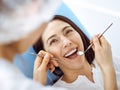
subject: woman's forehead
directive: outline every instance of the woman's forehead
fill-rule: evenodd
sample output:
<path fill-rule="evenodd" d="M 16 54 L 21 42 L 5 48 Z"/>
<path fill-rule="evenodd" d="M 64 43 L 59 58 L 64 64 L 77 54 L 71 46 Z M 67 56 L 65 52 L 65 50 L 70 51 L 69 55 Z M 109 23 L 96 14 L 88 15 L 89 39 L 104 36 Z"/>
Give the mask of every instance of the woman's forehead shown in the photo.
<path fill-rule="evenodd" d="M 42 36 L 43 38 L 46 37 L 46 38 L 53 34 L 60 32 L 64 27 L 69 26 L 71 26 L 69 24 L 63 21 L 59 20 L 54 20 L 50 22 L 49 23 L 48 25 L 44 31 Z"/>

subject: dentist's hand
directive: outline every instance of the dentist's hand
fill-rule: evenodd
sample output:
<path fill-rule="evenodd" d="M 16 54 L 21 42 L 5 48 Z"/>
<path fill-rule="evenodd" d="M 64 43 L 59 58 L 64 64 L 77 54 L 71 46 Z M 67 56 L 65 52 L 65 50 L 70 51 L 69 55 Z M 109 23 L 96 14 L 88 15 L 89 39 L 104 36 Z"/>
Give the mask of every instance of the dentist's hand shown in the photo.
<path fill-rule="evenodd" d="M 97 62 L 101 69 L 104 81 L 104 90 L 117 90 L 117 86 L 116 75 L 113 64 L 112 57 L 111 47 L 109 43 L 107 41 L 103 36 L 99 39 L 98 40 L 98 36 L 94 36 L 92 40 L 94 41 L 92 41 L 94 45 L 93 48 L 95 52 L 95 58 Z"/>
<path fill-rule="evenodd" d="M 107 69 L 112 66 L 113 68 L 112 54 L 111 50 L 111 46 L 110 45 L 104 37 L 103 35 L 99 40 L 98 37 L 100 35 L 97 35 L 93 37 L 92 41 L 94 45 L 93 44 L 93 49 L 95 52 L 95 58 L 98 64 L 102 70 L 105 69 Z"/>
<path fill-rule="evenodd" d="M 34 63 L 34 68 L 33 79 L 40 83 L 44 85 L 46 85 L 47 79 L 47 71 L 49 68 L 51 72 L 53 72 L 56 66 L 57 67 L 58 66 L 57 62 L 54 60 L 49 59 L 54 56 L 42 50 L 38 53 L 40 55 L 38 56 L 37 57 Z"/>

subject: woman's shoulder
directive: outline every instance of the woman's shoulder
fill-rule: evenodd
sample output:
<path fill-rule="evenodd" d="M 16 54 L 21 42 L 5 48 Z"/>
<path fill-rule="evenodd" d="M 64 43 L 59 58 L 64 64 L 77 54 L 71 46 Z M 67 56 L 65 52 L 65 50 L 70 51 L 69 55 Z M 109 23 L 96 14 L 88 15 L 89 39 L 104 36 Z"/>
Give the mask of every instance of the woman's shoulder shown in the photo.
<path fill-rule="evenodd" d="M 61 80 L 61 79 L 56 82 L 53 86 L 58 87 L 63 87 L 68 89 L 69 90 L 96 90 L 99 88 L 97 87 L 102 88 L 100 86 L 89 81 L 86 76 L 80 75 L 79 75 L 77 79 L 74 81 L 70 83 L 68 83 L 64 81 Z M 100 90 L 101 90 L 102 89 L 100 89 Z"/>
<path fill-rule="evenodd" d="M 78 75 L 77 79 L 74 81 L 69 83 L 65 81 L 63 81 L 61 77 L 53 86 L 57 86 L 68 87 L 73 87 L 78 85 L 82 85 L 83 83 L 86 84 L 88 83 L 91 84 L 90 82 L 85 75 Z"/>

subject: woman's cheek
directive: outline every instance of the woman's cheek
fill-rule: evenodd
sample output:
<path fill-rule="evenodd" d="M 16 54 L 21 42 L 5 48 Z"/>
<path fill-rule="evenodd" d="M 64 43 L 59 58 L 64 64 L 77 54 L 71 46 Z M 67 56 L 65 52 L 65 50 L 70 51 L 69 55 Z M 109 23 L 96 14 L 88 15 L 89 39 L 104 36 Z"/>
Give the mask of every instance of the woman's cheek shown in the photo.
<path fill-rule="evenodd" d="M 51 50 L 50 48 L 50 53 L 54 55 L 56 57 L 58 57 L 60 52 L 59 48 L 52 48 Z"/>

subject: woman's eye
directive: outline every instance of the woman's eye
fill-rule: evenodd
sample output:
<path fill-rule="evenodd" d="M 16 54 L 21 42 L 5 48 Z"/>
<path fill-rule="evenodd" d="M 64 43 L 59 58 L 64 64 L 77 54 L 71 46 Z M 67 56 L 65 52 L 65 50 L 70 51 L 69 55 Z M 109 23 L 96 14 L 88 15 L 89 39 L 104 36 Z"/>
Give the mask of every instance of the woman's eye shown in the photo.
<path fill-rule="evenodd" d="M 70 30 L 67 30 L 65 34 L 68 34 L 72 32 L 74 30 L 68 29 Z"/>
<path fill-rule="evenodd" d="M 57 41 L 58 40 L 54 39 L 50 41 L 50 45 L 51 45 L 57 42 Z"/>

